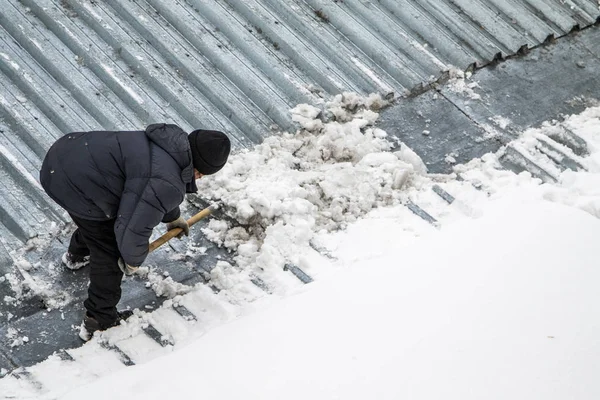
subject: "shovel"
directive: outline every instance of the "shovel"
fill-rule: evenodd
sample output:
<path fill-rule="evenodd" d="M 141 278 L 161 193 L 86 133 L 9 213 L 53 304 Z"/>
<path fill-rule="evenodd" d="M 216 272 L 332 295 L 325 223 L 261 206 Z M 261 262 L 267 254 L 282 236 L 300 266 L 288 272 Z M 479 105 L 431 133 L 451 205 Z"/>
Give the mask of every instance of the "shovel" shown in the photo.
<path fill-rule="evenodd" d="M 184 231 L 180 228 L 176 228 L 171 230 L 170 230 L 157 239 L 150 243 L 149 248 L 149 252 L 152 252 L 173 238 L 177 236 Z M 188 225 L 191 227 L 202 219 L 210 215 L 219 208 L 218 204 L 213 204 L 208 207 L 204 209 L 187 220 Z"/>

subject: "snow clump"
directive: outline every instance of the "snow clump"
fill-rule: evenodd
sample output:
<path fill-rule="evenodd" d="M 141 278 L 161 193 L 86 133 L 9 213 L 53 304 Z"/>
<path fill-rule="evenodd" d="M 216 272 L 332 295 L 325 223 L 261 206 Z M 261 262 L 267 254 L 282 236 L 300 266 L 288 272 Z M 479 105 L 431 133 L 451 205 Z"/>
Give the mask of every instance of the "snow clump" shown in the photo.
<path fill-rule="evenodd" d="M 301 127 L 294 133 L 285 132 L 267 138 L 253 149 L 234 154 L 221 172 L 210 179 L 198 180 L 199 193 L 207 200 L 220 202 L 230 222 L 214 219 L 203 231 L 208 239 L 237 253 L 235 260 L 241 268 L 251 264 L 260 265 L 261 271 L 270 267 L 281 268 L 288 262 L 297 262 L 298 254 L 306 248 L 316 232 L 342 229 L 376 207 L 397 205 L 404 199 L 403 187 L 428 171 L 419 156 L 401 142 L 399 148 L 388 137 L 386 132 L 373 126 L 379 117 L 378 111 L 388 103 L 378 95 L 360 96 L 349 92 L 336 96 L 320 108 L 302 103 L 291 110 L 292 118 Z"/>

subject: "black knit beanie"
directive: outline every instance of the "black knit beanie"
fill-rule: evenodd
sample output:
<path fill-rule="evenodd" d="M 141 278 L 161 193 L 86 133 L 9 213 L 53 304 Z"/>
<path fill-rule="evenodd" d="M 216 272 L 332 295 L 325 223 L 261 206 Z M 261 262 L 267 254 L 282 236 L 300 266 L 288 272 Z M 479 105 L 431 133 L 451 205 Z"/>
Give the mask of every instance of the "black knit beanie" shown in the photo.
<path fill-rule="evenodd" d="M 194 131 L 188 135 L 188 137 L 192 153 L 194 168 L 204 175 L 209 175 L 217 172 L 226 164 L 230 150 L 230 140 L 223 132 L 217 131 L 199 129 Z"/>

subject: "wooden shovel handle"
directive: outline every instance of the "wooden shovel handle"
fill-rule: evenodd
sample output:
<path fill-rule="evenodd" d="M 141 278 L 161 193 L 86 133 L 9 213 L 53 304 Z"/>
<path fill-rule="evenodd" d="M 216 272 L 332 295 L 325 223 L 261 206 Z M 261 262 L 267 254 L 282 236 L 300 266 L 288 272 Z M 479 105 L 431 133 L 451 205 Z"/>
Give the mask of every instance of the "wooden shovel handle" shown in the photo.
<path fill-rule="evenodd" d="M 152 242 L 149 246 L 149 253 L 155 250 L 159 247 L 166 243 L 173 238 L 179 235 L 179 234 L 184 231 L 180 228 L 176 228 L 168 231 L 160 237 Z M 187 220 L 187 222 L 190 227 L 202 219 L 212 214 L 219 207 L 215 204 L 214 204 L 204 209 Z"/>

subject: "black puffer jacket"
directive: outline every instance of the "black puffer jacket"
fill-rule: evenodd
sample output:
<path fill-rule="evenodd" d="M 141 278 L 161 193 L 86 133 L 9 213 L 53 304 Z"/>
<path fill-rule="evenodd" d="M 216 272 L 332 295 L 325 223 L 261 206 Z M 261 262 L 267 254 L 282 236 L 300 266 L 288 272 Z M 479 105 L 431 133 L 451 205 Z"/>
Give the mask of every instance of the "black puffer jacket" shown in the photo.
<path fill-rule="evenodd" d="M 59 139 L 49 150 L 43 163 L 40 175 L 41 183 L 49 196 L 70 213 L 80 218 L 92 220 L 104 220 L 115 219 L 114 230 L 121 255 L 125 262 L 134 266 L 141 266 L 147 255 L 149 241 L 153 228 L 161 222 L 170 222 L 180 217 L 179 204 L 183 201 L 185 193 L 196 192 L 191 152 L 187 134 L 176 125 L 153 124 L 144 131 L 126 131 L 116 132 L 104 131 L 71 133 Z"/>

